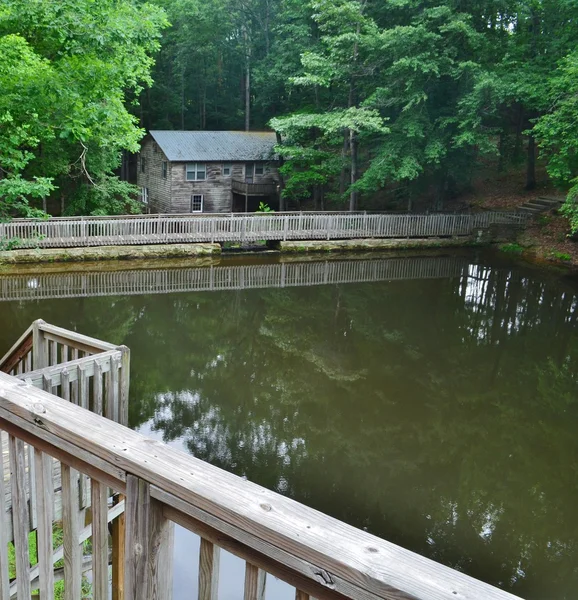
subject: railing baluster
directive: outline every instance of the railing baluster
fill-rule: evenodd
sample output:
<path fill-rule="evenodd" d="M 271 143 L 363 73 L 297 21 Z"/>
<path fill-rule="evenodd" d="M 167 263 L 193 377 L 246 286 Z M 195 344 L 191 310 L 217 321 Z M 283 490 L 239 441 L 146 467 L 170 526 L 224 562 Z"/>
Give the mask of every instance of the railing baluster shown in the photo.
<path fill-rule="evenodd" d="M 220 548 L 207 540 L 201 537 L 199 565 L 199 600 L 217 600 L 218 594 L 219 567 L 220 563 Z"/>
<path fill-rule="evenodd" d="M 53 461 L 51 457 L 39 450 L 34 451 L 36 483 L 36 501 L 38 526 L 37 533 L 37 547 L 39 571 L 39 586 L 41 600 L 52 600 L 54 596 L 53 546 L 52 545 L 53 501 Z"/>
<path fill-rule="evenodd" d="M 64 600 L 78 600 L 81 596 L 81 582 L 82 578 L 81 569 L 82 552 L 79 543 L 79 503 L 77 478 L 78 472 L 62 462 L 61 467 L 62 495 L 62 511 L 63 533 L 65 593 Z"/>
<path fill-rule="evenodd" d="M 266 577 L 266 573 L 257 567 L 247 562 L 246 565 L 244 595 L 244 600 L 265 600 Z"/>
<path fill-rule="evenodd" d="M 92 547 L 93 569 L 93 600 L 108 600 L 108 530 L 107 515 L 108 511 L 107 502 L 107 486 L 94 479 L 91 479 L 92 519 Z"/>
<path fill-rule="evenodd" d="M 4 456 L 0 451 L 0 600 L 10 600 L 9 560 L 8 557 L 8 531 L 9 527 L 8 518 L 8 514 L 6 508 L 6 490 L 5 479 Z M 3 448 L 3 439 L 7 434 L 0 430 L 0 448 Z"/>
<path fill-rule="evenodd" d="M 26 484 L 25 453 L 24 442 L 9 434 L 9 446 L 11 477 L 11 492 L 15 558 L 16 573 L 18 584 L 18 598 L 23 600 L 31 597 L 29 542 L 28 538 L 29 532 L 29 520 L 27 503 Z"/>

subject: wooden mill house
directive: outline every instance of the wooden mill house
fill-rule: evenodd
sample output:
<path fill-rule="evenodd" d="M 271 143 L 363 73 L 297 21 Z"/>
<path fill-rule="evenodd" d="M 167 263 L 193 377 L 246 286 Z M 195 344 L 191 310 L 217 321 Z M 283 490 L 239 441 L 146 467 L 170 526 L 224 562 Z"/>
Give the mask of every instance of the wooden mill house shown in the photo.
<path fill-rule="evenodd" d="M 141 199 L 151 213 L 212 213 L 255 212 L 260 202 L 264 202 L 277 209 L 279 202 L 279 176 L 275 154 L 276 134 L 271 132 L 211 131 L 150 131 L 143 141 L 138 163 L 137 183 L 141 190 Z"/>

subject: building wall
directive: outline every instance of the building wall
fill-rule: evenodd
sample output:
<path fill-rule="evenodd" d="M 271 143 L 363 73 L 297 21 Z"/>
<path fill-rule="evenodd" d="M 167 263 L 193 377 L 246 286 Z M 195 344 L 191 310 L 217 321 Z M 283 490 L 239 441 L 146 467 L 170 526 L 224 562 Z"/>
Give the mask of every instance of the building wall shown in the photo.
<path fill-rule="evenodd" d="M 245 181 L 245 162 L 232 162 L 232 174 L 228 176 L 223 175 L 223 162 L 206 162 L 206 181 L 186 181 L 186 162 L 170 162 L 151 137 L 147 137 L 144 141 L 138 159 L 137 185 L 142 188 L 148 188 L 148 210 L 157 213 L 191 213 L 191 196 L 199 194 L 203 195 L 203 213 L 224 213 L 232 211 L 232 179 Z M 263 175 L 254 175 L 253 183 L 277 183 L 279 179 L 278 168 L 273 164 L 263 161 L 264 169 Z M 167 161 L 167 177 L 163 179 L 162 170 L 162 162 Z M 142 157 L 145 162 L 144 173 L 141 169 Z"/>
<path fill-rule="evenodd" d="M 232 176 L 223 176 L 223 163 L 212 162 L 206 163 L 207 179 L 203 181 L 186 181 L 186 162 L 174 162 L 172 166 L 172 196 L 171 213 L 190 212 L 191 196 L 197 194 L 203 194 L 203 212 L 214 213 L 221 213 L 232 212 L 232 179 L 244 180 L 245 176 L 244 170 L 245 162 L 232 163 Z M 255 175 L 253 183 L 277 183 L 279 177 L 277 168 L 272 164 L 264 162 L 264 175 Z"/>
<path fill-rule="evenodd" d="M 148 188 L 148 208 L 151 212 L 166 213 L 171 212 L 171 164 L 167 159 L 165 155 L 151 138 L 147 137 L 143 143 L 138 157 L 137 172 L 137 185 L 141 188 Z M 163 179 L 162 170 L 162 163 L 167 162 L 167 177 Z M 144 172 L 141 171 L 141 158 L 144 158 L 145 164 Z"/>

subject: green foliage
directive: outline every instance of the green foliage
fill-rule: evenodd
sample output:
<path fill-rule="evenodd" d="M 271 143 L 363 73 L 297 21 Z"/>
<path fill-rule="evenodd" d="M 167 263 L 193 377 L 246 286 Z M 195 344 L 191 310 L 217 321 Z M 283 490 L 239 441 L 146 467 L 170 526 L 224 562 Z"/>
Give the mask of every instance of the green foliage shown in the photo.
<path fill-rule="evenodd" d="M 258 208 L 256 212 L 261 213 L 271 213 L 275 212 L 268 204 L 264 202 L 260 202 Z"/>
<path fill-rule="evenodd" d="M 554 259 L 565 262 L 571 261 L 572 257 L 569 254 L 554 250 L 549 253 L 550 257 L 554 258 Z"/>
<path fill-rule="evenodd" d="M 87 0 L 72 0 L 62 3 L 44 1 L 25 3 L 15 0 L 4 0 L 0 14 L 0 90 L 0 172 L 3 176 L 0 189 L 0 210 L 4 216 L 22 215 L 31 217 L 38 204 L 58 186 L 64 199 L 73 199 L 86 188 L 102 186 L 113 177 L 113 170 L 118 168 L 121 150 L 137 151 L 143 132 L 138 126 L 138 120 L 127 110 L 131 100 L 147 85 L 151 84 L 152 55 L 159 47 L 160 32 L 167 22 L 163 11 L 149 4 L 138 4 L 129 0 L 94 2 Z M 109 210 L 105 203 L 100 210 Z"/>
<path fill-rule="evenodd" d="M 509 244 L 504 244 L 500 246 L 500 250 L 506 253 L 519 255 L 523 253 L 524 249 L 520 244 L 516 243 L 507 243 Z"/>

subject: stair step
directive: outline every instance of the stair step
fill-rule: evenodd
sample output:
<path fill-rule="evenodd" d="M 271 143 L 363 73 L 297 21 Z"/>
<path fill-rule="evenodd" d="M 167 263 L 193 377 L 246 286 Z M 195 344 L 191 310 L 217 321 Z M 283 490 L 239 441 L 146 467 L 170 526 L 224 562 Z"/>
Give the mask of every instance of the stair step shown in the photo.
<path fill-rule="evenodd" d="M 539 214 L 544 211 L 540 209 L 533 207 L 531 207 L 524 205 L 518 207 L 518 210 L 534 214 Z"/>
<path fill-rule="evenodd" d="M 553 205 L 549 205 L 543 204 L 533 201 L 532 202 L 528 202 L 523 205 L 524 206 L 531 208 L 535 208 L 541 211 L 545 211 L 550 210 L 555 207 Z"/>
<path fill-rule="evenodd" d="M 540 197 L 532 201 L 531 202 L 543 204 L 545 206 L 550 206 L 554 207 L 559 206 L 562 202 L 561 200 L 557 200 L 553 199 Z"/>

